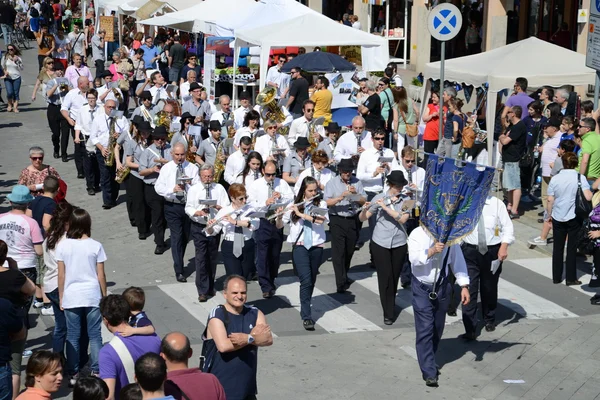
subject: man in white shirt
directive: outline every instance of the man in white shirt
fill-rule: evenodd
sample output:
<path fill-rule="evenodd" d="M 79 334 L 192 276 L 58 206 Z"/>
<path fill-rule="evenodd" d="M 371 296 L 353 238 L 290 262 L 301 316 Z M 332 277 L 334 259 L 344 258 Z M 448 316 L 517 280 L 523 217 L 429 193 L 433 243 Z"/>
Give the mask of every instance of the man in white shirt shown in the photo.
<path fill-rule="evenodd" d="M 365 130 L 365 122 L 364 118 L 360 116 L 355 116 L 352 121 L 352 131 L 349 131 L 342 135 L 338 140 L 333 154 L 336 161 L 338 163 L 343 159 L 352 157 L 357 164 L 360 154 L 366 149 L 372 147 L 371 133 Z"/>
<path fill-rule="evenodd" d="M 195 164 L 189 163 L 186 159 L 186 153 L 185 146 L 181 143 L 176 143 L 171 151 L 172 159 L 162 167 L 154 186 L 156 193 L 164 198 L 164 214 L 170 233 L 172 258 L 177 281 L 182 282 L 187 281 L 184 275 L 184 261 L 183 259 L 190 234 L 190 226 L 191 222 L 185 212 L 185 206 L 190 186 L 199 182 L 198 168 Z"/>
<path fill-rule="evenodd" d="M 170 98 L 166 90 L 166 83 L 164 78 L 160 72 L 156 71 L 157 72 L 152 73 L 150 77 L 145 80 L 147 81 L 140 83 L 136 89 L 136 96 L 139 97 L 144 90 L 148 90 L 152 96 L 152 104 L 156 105 L 160 99 L 166 100 Z"/>
<path fill-rule="evenodd" d="M 447 278 L 449 274 L 448 268 L 452 268 L 456 281 L 461 287 L 461 301 L 464 307 L 470 302 L 469 287 L 469 278 L 465 261 L 459 245 L 454 245 L 446 247 L 444 243 L 435 243 L 420 225 L 410 235 L 408 239 L 408 251 L 412 269 L 412 289 L 413 297 L 412 302 L 414 314 L 416 337 L 416 352 L 423 379 L 428 387 L 437 387 L 439 371 L 436 364 L 435 355 L 444 330 L 446 314 L 450 301 L 451 286 Z"/>
<path fill-rule="evenodd" d="M 290 147 L 285 137 L 277 133 L 277 125 L 271 121 L 266 121 L 263 127 L 266 133 L 266 134 L 257 138 L 256 141 L 254 150 L 261 154 L 264 163 L 269 160 L 275 161 L 278 166 L 281 166 L 284 158 L 290 156 Z"/>
<path fill-rule="evenodd" d="M 240 106 L 234 112 L 234 126 L 237 131 L 243 126 L 244 118 L 249 111 L 252 110 L 251 99 L 250 93 L 243 91 L 240 95 Z"/>
<path fill-rule="evenodd" d="M 83 148 L 83 168 L 86 180 L 86 187 L 88 195 L 95 195 L 96 190 L 99 186 L 100 177 L 95 173 L 98 168 L 98 163 L 96 157 L 96 146 L 89 140 L 92 129 L 92 124 L 95 118 L 102 117 L 104 111 L 97 103 L 97 91 L 91 88 L 86 95 L 88 103 L 81 108 L 76 119 L 74 143 L 76 147 L 79 146 Z"/>
<path fill-rule="evenodd" d="M 278 60 L 277 64 L 269 68 L 266 79 L 267 85 L 273 87 L 277 89 L 277 99 L 285 97 L 285 88 L 284 88 L 287 76 L 287 81 L 289 81 L 289 77 L 290 76 L 280 71 L 287 60 L 287 57 L 284 55 L 278 55 Z"/>
<path fill-rule="evenodd" d="M 65 76 L 71 83 L 72 87 L 77 87 L 77 81 L 79 77 L 84 76 L 88 78 L 90 87 L 91 88 L 94 79 L 88 67 L 82 64 L 82 56 L 78 53 L 73 53 L 72 58 L 73 64 L 67 67 L 65 72 Z"/>
<path fill-rule="evenodd" d="M 89 81 L 87 77 L 83 76 L 77 79 L 77 88 L 70 90 L 64 98 L 61 107 L 61 113 L 68 123 L 69 124 L 61 124 L 62 135 L 61 144 L 62 162 L 68 162 L 67 152 L 68 142 L 68 137 L 73 135 L 77 116 L 81 107 L 87 103 L 86 93 L 89 89 Z M 77 171 L 77 176 L 80 180 L 84 178 L 83 163 L 83 154 L 80 147 L 75 146 L 75 163 Z"/>
<path fill-rule="evenodd" d="M 219 103 L 221 110 L 214 113 L 210 116 L 210 121 L 215 120 L 220 122 L 222 126 L 223 137 L 227 137 L 230 123 L 231 124 L 235 125 L 234 114 L 231 110 L 231 98 L 227 95 L 221 95 L 219 98 Z M 230 121 L 226 125 L 225 121 Z"/>
<path fill-rule="evenodd" d="M 106 165 L 105 160 L 109 157 L 109 153 L 114 151 L 114 147 L 119 136 L 124 132 L 128 132 L 130 127 L 129 121 L 123 116 L 117 117 L 117 103 L 113 100 L 107 100 L 104 106 L 104 113 L 94 119 L 91 126 L 90 141 L 96 148 L 96 156 L 98 163 L 100 174 L 100 184 L 102 189 L 103 201 L 103 209 L 109 209 L 115 207 L 119 189 L 119 184 L 115 181 L 116 167 L 116 162 L 111 166 Z M 111 144 L 110 135 L 111 124 L 114 124 L 113 142 Z"/>
<path fill-rule="evenodd" d="M 463 338 L 469 341 L 476 339 L 477 317 L 477 295 L 481 295 L 481 307 L 486 331 L 491 332 L 495 330 L 495 315 L 498 297 L 498 283 L 502 268 L 502 262 L 508 257 L 508 246 L 514 242 L 514 228 L 505 205 L 500 199 L 489 195 L 485 202 L 477 227 L 465 238 L 461 246 L 467 268 L 470 281 L 469 290 L 472 301 L 467 305 L 462 307 L 462 317 L 465 330 Z"/>
<path fill-rule="evenodd" d="M 136 107 L 131 115 L 131 120 L 136 116 L 141 116 L 145 120 L 153 127 L 155 126 L 154 122 L 154 118 L 156 113 L 153 108 L 152 103 L 152 94 L 148 91 L 143 91 L 139 97 L 141 104 L 140 106 Z"/>
<path fill-rule="evenodd" d="M 188 70 L 185 82 L 181 83 L 179 87 L 180 92 L 180 96 L 183 103 L 191 99 L 191 94 L 189 93 L 189 89 L 192 82 L 197 82 L 197 74 L 195 70 Z"/>
<path fill-rule="evenodd" d="M 403 191 L 403 194 L 420 203 L 423 193 L 426 173 L 423 168 L 417 166 L 416 161 L 416 151 L 410 146 L 405 146 L 400 153 L 400 163 L 398 163 L 397 168 L 392 169 L 398 169 L 404 173 L 404 175 L 408 182 Z"/>
<path fill-rule="evenodd" d="M 250 152 L 252 145 L 252 139 L 248 137 L 242 137 L 240 140 L 240 145 L 239 149 L 229 156 L 225 165 L 224 178 L 227 183 L 231 184 L 235 183 L 236 178 L 243 170 L 245 166 L 247 154 Z"/>
<path fill-rule="evenodd" d="M 276 289 L 274 280 L 277 276 L 280 263 L 280 256 L 283 240 L 283 229 L 277 229 L 275 223 L 275 219 L 269 220 L 265 218 L 261 218 L 259 228 L 256 235 L 257 253 L 257 270 L 259 277 L 259 282 L 263 295 L 265 299 L 273 297 Z M 294 194 L 288 184 L 284 180 L 275 177 L 277 168 L 273 161 L 267 161 L 264 166 L 263 173 L 264 177 L 257 180 L 248 188 L 248 203 L 257 209 L 274 204 L 293 201 Z"/>
<path fill-rule="evenodd" d="M 305 137 L 311 140 L 322 141 L 326 136 L 324 127 L 321 125 L 315 125 L 313 128 L 315 133 L 312 139 L 309 138 L 309 127 L 312 121 L 315 108 L 315 103 L 311 100 L 306 100 L 303 104 L 303 111 L 304 115 L 301 117 L 296 119 L 292 122 L 288 136 L 288 142 L 292 147 L 299 137 Z"/>
<path fill-rule="evenodd" d="M 98 94 L 98 102 L 102 105 L 108 100 L 114 100 L 118 104 L 122 103 L 124 98 L 122 91 L 118 87 L 112 88 L 111 87 L 113 80 L 113 74 L 109 70 L 105 70 L 101 75 L 101 79 L 102 78 L 105 84 L 97 88 Z"/>
<path fill-rule="evenodd" d="M 230 204 L 229 198 L 223 186 L 217 183 L 213 183 L 214 177 L 214 169 L 211 164 L 205 163 L 200 168 L 200 182 L 192 186 L 189 190 L 185 207 L 185 212 L 191 220 L 191 235 L 195 247 L 196 285 L 200 302 L 205 302 L 216 294 L 214 286 L 218 256 L 218 250 L 221 235 L 209 236 L 204 231 L 208 221 L 214 218 L 218 210 Z M 202 200 L 216 200 L 217 205 L 210 207 L 203 205 Z"/>

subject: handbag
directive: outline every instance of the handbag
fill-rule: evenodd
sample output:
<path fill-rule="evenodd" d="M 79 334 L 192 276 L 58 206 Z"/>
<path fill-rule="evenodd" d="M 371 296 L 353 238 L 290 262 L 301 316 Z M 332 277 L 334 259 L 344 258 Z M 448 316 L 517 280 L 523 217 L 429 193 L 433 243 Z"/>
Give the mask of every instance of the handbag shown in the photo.
<path fill-rule="evenodd" d="M 476 135 L 475 134 L 473 127 L 469 126 L 465 126 L 463 127 L 462 136 L 462 147 L 465 149 L 469 149 L 473 147 L 475 140 Z"/>
<path fill-rule="evenodd" d="M 406 135 L 410 137 L 414 137 L 418 136 L 418 127 L 417 123 L 408 125 L 405 117 L 405 113 L 400 109 L 399 110 L 406 127 Z"/>
<path fill-rule="evenodd" d="M 581 187 L 581 174 L 578 173 L 577 180 L 578 178 L 578 188 L 576 193 L 575 204 L 575 213 L 577 218 L 584 221 L 588 218 L 592 210 L 592 203 L 585 198 L 583 191 Z"/>

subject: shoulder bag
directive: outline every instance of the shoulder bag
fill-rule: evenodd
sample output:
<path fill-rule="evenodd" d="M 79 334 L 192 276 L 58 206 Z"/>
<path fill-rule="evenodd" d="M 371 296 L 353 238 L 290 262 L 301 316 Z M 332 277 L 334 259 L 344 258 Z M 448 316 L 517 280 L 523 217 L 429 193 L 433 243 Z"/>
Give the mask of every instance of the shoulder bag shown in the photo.
<path fill-rule="evenodd" d="M 408 124 L 406 120 L 404 111 L 402 111 L 399 105 L 398 109 L 405 124 L 406 128 L 406 135 L 410 137 L 414 137 L 418 136 L 418 126 L 416 123 L 412 124 Z"/>
<path fill-rule="evenodd" d="M 464 124 L 462 132 L 462 147 L 465 149 L 469 149 L 473 147 L 475 140 L 475 136 L 476 138 L 475 132 L 473 128 L 467 124 L 467 119 L 465 119 L 463 114 L 463 124 Z"/>
<path fill-rule="evenodd" d="M 114 336 L 112 340 L 108 344 L 114 349 L 122 363 L 125 372 L 129 383 L 135 383 L 134 361 L 129 351 L 120 337 Z"/>
<path fill-rule="evenodd" d="M 592 203 L 585 198 L 581 185 L 581 174 L 578 173 L 577 177 L 578 181 L 578 186 L 576 194 L 575 203 L 575 213 L 577 218 L 583 221 L 587 219 L 592 210 Z"/>

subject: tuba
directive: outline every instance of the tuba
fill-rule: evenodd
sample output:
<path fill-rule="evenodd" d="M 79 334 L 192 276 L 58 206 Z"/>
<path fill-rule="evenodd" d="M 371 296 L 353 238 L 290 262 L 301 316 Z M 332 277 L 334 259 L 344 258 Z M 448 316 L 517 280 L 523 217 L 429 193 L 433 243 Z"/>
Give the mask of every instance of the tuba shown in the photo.
<path fill-rule="evenodd" d="M 112 120 L 109 127 L 109 135 L 108 150 L 108 154 L 105 158 L 105 165 L 111 167 L 114 165 L 115 159 L 115 153 L 114 149 L 116 144 L 115 131 L 116 122 L 117 118 L 112 116 Z"/>
<path fill-rule="evenodd" d="M 162 111 L 158 111 L 154 117 L 153 121 L 154 127 L 160 126 L 164 126 L 166 129 L 168 133 L 168 141 L 170 142 L 175 132 L 171 132 L 171 120 L 167 113 L 165 111 L 161 110 Z"/>
<path fill-rule="evenodd" d="M 282 109 L 278 104 L 276 99 L 277 89 L 267 86 L 256 96 L 256 104 L 261 107 L 261 118 L 265 121 L 270 120 L 278 123 L 282 123 L 285 121 L 286 117 Z M 283 127 L 279 129 L 278 133 L 285 135 L 289 132 L 289 127 Z"/>

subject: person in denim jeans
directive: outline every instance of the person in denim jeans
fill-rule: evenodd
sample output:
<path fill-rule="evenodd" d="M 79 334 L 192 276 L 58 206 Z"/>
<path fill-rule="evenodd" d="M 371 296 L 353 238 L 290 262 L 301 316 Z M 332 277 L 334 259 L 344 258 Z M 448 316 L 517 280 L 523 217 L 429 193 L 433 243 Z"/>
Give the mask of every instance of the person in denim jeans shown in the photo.
<path fill-rule="evenodd" d="M 102 318 L 99 308 L 100 301 L 106 294 L 106 277 L 104 271 L 104 262 L 107 260 L 102 244 L 91 238 L 91 218 L 87 211 L 76 207 L 69 220 L 69 226 L 66 237 L 61 240 L 56 249 L 56 257 L 58 268 L 58 286 L 60 307 L 64 309 L 67 328 L 66 348 L 67 360 L 67 372 L 70 377 L 69 386 L 74 386 L 79 375 L 80 363 L 81 335 L 82 324 L 86 323 L 90 344 L 90 367 L 92 374 L 99 374 L 98 356 L 102 345 L 101 328 Z"/>
<path fill-rule="evenodd" d="M 318 198 L 314 198 L 318 193 L 318 183 L 314 178 L 307 176 L 303 181 L 290 212 L 277 219 L 277 229 L 283 228 L 283 224 L 290 224 L 290 232 L 288 236 L 288 242 L 293 244 L 292 258 L 300 283 L 301 318 L 303 319 L 303 326 L 305 330 L 313 331 L 315 323 L 312 319 L 311 310 L 311 300 L 314 289 L 319 268 L 323 260 L 323 246 L 326 236 L 323 224 L 329 221 L 328 212 L 323 215 L 310 213 L 312 208 L 327 209 L 327 202 Z M 315 199 L 307 203 L 307 202 L 311 198 Z"/>
<path fill-rule="evenodd" d="M 4 71 L 4 75 L 2 77 L 4 78 L 7 94 L 7 100 L 8 104 L 7 111 L 9 112 L 13 111 L 18 114 L 19 95 L 21 84 L 21 72 L 24 69 L 22 60 L 20 57 L 21 54 L 18 48 L 12 44 L 7 44 L 7 51 L 1 59 L 1 66 Z"/>

